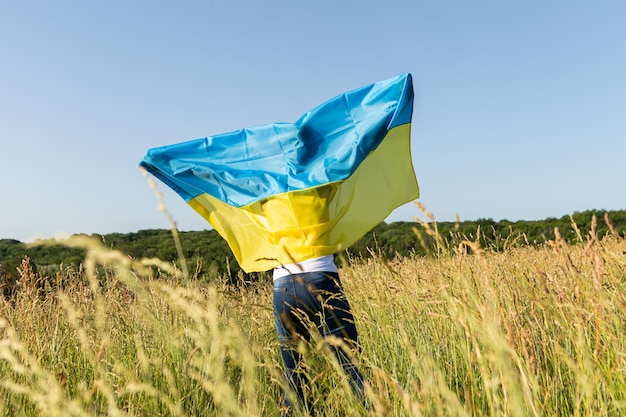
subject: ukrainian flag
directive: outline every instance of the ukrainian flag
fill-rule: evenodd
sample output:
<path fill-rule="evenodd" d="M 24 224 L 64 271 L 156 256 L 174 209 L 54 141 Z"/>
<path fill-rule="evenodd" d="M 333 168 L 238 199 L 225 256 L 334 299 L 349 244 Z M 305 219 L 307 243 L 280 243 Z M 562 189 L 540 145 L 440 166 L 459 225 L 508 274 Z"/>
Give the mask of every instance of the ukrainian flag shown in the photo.
<path fill-rule="evenodd" d="M 148 150 L 140 165 L 179 194 L 188 204 L 208 221 L 228 243 L 241 268 L 247 272 L 268 270 L 277 266 L 335 253 L 350 246 L 383 220 L 397 207 L 418 197 L 419 190 L 411 160 L 410 133 L 413 104 L 412 76 L 408 73 L 342 94 L 307 112 L 296 123 L 274 123 Z"/>

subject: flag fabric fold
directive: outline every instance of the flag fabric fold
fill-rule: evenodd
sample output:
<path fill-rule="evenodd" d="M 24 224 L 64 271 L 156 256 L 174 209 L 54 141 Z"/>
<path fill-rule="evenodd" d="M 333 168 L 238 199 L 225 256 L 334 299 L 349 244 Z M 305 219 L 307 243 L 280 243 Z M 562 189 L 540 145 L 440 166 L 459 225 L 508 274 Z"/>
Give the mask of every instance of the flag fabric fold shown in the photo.
<path fill-rule="evenodd" d="M 412 77 L 408 73 L 341 94 L 306 113 L 294 123 L 277 122 L 148 150 L 140 165 L 179 194 L 190 206 L 206 219 L 227 242 L 243 270 L 247 272 L 268 270 L 277 266 L 335 253 L 350 246 L 383 220 L 397 207 L 418 197 L 419 191 L 411 159 L 410 133 L 413 105 Z"/>

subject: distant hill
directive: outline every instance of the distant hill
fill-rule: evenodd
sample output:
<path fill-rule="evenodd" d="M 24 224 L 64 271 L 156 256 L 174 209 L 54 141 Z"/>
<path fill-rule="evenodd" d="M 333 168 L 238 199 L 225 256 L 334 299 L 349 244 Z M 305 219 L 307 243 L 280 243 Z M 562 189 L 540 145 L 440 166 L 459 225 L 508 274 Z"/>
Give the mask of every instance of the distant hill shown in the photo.
<path fill-rule="evenodd" d="M 481 247 L 496 250 L 503 250 L 512 245 L 537 245 L 555 239 L 555 229 L 559 230 L 561 237 L 568 242 L 584 241 L 589 232 L 595 228 L 595 234 L 600 237 L 610 233 L 626 236 L 626 211 L 589 210 L 568 215 L 536 221 L 516 221 L 481 219 L 471 221 L 426 223 L 422 225 L 416 222 L 405 222 L 381 223 L 345 252 L 352 260 L 376 255 L 388 259 L 400 256 L 427 255 L 456 248 L 462 240 L 467 240 L 478 243 Z M 61 268 L 78 267 L 84 258 L 85 251 L 60 245 L 44 246 L 30 246 L 14 239 L 0 239 L 0 282 L 15 280 L 17 276 L 17 268 L 25 257 L 30 258 L 31 266 L 44 275 L 53 275 Z M 191 272 L 197 277 L 204 279 L 216 279 L 220 277 L 236 277 L 240 269 L 224 240 L 213 230 L 201 231 L 179 232 L 185 259 Z M 94 236 L 102 240 L 107 247 L 117 249 L 134 258 L 157 257 L 164 261 L 180 263 L 170 230 L 150 229 L 131 233 L 114 233 Z"/>

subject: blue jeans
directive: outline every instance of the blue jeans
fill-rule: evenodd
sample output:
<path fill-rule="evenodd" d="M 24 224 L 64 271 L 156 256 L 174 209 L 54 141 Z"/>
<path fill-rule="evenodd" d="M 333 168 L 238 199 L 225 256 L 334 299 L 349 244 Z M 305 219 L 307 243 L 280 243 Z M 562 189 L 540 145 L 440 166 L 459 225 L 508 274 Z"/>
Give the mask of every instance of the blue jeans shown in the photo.
<path fill-rule="evenodd" d="M 342 287 L 337 273 L 329 272 L 311 272 L 294 274 L 274 280 L 273 301 L 275 324 L 285 369 L 285 376 L 292 389 L 306 407 L 307 403 L 304 393 L 305 378 L 299 366 L 302 358 L 296 349 L 300 340 L 309 341 L 311 337 L 310 330 L 313 325 L 323 337 L 332 335 L 341 338 L 352 350 L 357 348 L 358 336 L 351 309 Z M 341 348 L 328 345 L 349 377 L 353 391 L 362 402 L 364 397 L 362 375 L 346 354 Z M 292 405 L 285 395 L 284 405 L 292 409 Z"/>

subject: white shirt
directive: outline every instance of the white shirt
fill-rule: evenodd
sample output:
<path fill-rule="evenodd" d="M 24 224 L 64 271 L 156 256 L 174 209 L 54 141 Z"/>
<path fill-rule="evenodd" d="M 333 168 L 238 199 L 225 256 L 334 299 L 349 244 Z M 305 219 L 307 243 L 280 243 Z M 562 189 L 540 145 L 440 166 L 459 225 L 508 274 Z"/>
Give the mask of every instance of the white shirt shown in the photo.
<path fill-rule="evenodd" d="M 337 268 L 334 262 L 334 257 L 330 255 L 309 259 L 301 262 L 283 265 L 279 267 L 274 268 L 273 275 L 273 279 L 275 280 L 282 277 L 294 274 L 312 272 L 338 272 Z"/>

